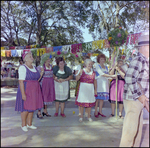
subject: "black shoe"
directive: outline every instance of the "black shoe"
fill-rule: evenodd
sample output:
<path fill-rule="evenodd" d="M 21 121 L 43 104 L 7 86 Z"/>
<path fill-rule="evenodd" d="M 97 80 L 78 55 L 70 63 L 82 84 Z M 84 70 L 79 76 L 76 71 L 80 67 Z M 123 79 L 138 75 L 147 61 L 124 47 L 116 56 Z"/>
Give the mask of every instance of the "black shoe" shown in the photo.
<path fill-rule="evenodd" d="M 42 115 L 40 114 L 38 115 L 37 113 L 37 118 L 42 119 L 43 119 Z M 40 115 L 41 115 L 41 116 L 40 117 Z"/>
<path fill-rule="evenodd" d="M 47 113 L 49 112 L 46 113 L 42 112 L 43 116 L 46 115 L 47 117 L 51 117 L 52 116 Z"/>

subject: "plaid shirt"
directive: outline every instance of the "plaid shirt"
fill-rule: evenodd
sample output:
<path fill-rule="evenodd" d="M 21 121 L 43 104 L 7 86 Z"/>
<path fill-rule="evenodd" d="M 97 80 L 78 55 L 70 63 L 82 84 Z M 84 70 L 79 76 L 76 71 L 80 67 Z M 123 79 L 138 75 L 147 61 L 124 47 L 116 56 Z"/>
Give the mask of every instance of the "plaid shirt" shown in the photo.
<path fill-rule="evenodd" d="M 149 62 L 147 58 L 146 60 L 146 57 L 139 52 L 138 52 L 137 56 L 133 58 L 134 59 L 130 62 L 129 67 L 125 75 L 125 83 L 124 88 L 123 99 L 131 100 L 135 100 L 139 97 L 144 94 L 148 99 L 149 97 Z M 140 84 L 142 88 L 142 91 L 139 85 Z"/>

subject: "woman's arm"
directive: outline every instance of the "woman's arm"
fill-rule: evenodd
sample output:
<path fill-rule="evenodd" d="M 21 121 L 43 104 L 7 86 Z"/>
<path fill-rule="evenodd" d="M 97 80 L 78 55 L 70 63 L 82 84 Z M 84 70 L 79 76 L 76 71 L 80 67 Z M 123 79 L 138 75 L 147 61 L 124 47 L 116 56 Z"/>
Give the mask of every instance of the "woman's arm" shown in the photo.
<path fill-rule="evenodd" d="M 20 90 L 21 90 L 22 98 L 25 102 L 26 98 L 24 87 L 24 85 L 23 81 L 25 80 L 19 80 Z"/>
<path fill-rule="evenodd" d="M 79 73 L 76 77 L 76 81 L 78 81 L 80 78 L 82 74 L 82 70 L 83 72 L 82 68 Z"/>
<path fill-rule="evenodd" d="M 60 82 L 58 78 L 53 74 L 53 77 L 56 82 Z"/>
<path fill-rule="evenodd" d="M 97 95 L 97 80 L 95 78 L 94 83 L 94 94 Z"/>
<path fill-rule="evenodd" d="M 121 71 L 119 67 L 116 67 L 116 69 L 119 73 L 124 80 L 125 73 Z"/>
<path fill-rule="evenodd" d="M 117 62 L 110 71 L 109 73 L 110 75 L 114 75 L 114 71 L 117 65 Z"/>
<path fill-rule="evenodd" d="M 97 64 L 96 69 L 96 70 L 99 74 L 100 75 L 104 77 L 110 77 L 114 79 L 115 77 L 116 79 L 116 75 L 111 75 L 103 73 L 103 72 Z"/>
<path fill-rule="evenodd" d="M 70 80 L 73 78 L 73 75 L 70 75 L 69 77 L 65 79 L 65 81 L 69 81 Z"/>
<path fill-rule="evenodd" d="M 37 80 L 40 81 L 44 73 L 44 68 L 42 67 L 41 70 L 39 71 L 40 72 L 40 75 L 41 75 L 40 78 Z M 40 72 L 41 71 L 41 72 Z"/>

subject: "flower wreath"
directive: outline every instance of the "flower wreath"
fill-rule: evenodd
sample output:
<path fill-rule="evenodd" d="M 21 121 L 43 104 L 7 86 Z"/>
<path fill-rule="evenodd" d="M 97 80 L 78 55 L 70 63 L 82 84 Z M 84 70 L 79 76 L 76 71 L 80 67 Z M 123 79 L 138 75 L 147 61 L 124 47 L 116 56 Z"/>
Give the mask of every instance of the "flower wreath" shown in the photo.
<path fill-rule="evenodd" d="M 108 35 L 108 40 L 111 47 L 116 46 L 120 46 L 125 43 L 127 38 L 127 34 L 125 32 L 122 28 L 123 27 L 114 27 L 116 28 L 111 31 L 110 32 Z"/>

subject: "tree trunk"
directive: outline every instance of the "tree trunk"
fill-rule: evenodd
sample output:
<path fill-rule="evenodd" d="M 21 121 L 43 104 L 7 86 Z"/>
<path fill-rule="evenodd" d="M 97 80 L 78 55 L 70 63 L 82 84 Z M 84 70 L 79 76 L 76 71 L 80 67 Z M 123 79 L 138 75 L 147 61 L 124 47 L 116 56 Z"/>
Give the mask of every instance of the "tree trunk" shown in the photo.
<path fill-rule="evenodd" d="M 40 46 L 41 42 L 41 11 L 40 0 L 39 3 L 38 1 L 35 2 L 38 2 L 37 4 L 37 20 L 38 18 L 37 22 L 38 20 L 38 25 L 37 38 L 37 42 Z"/>
<path fill-rule="evenodd" d="M 20 42 L 18 36 L 18 30 L 16 33 L 16 37 L 18 45 L 19 46 L 20 46 Z"/>
<path fill-rule="evenodd" d="M 119 26 L 118 25 L 118 22 L 119 10 L 120 9 L 119 5 L 119 1 L 117 1 L 116 10 L 116 18 L 115 27 Z"/>
<path fill-rule="evenodd" d="M 26 44 L 30 45 L 30 40 L 32 32 L 33 27 L 31 26 L 29 35 L 28 39 L 28 43 Z"/>

